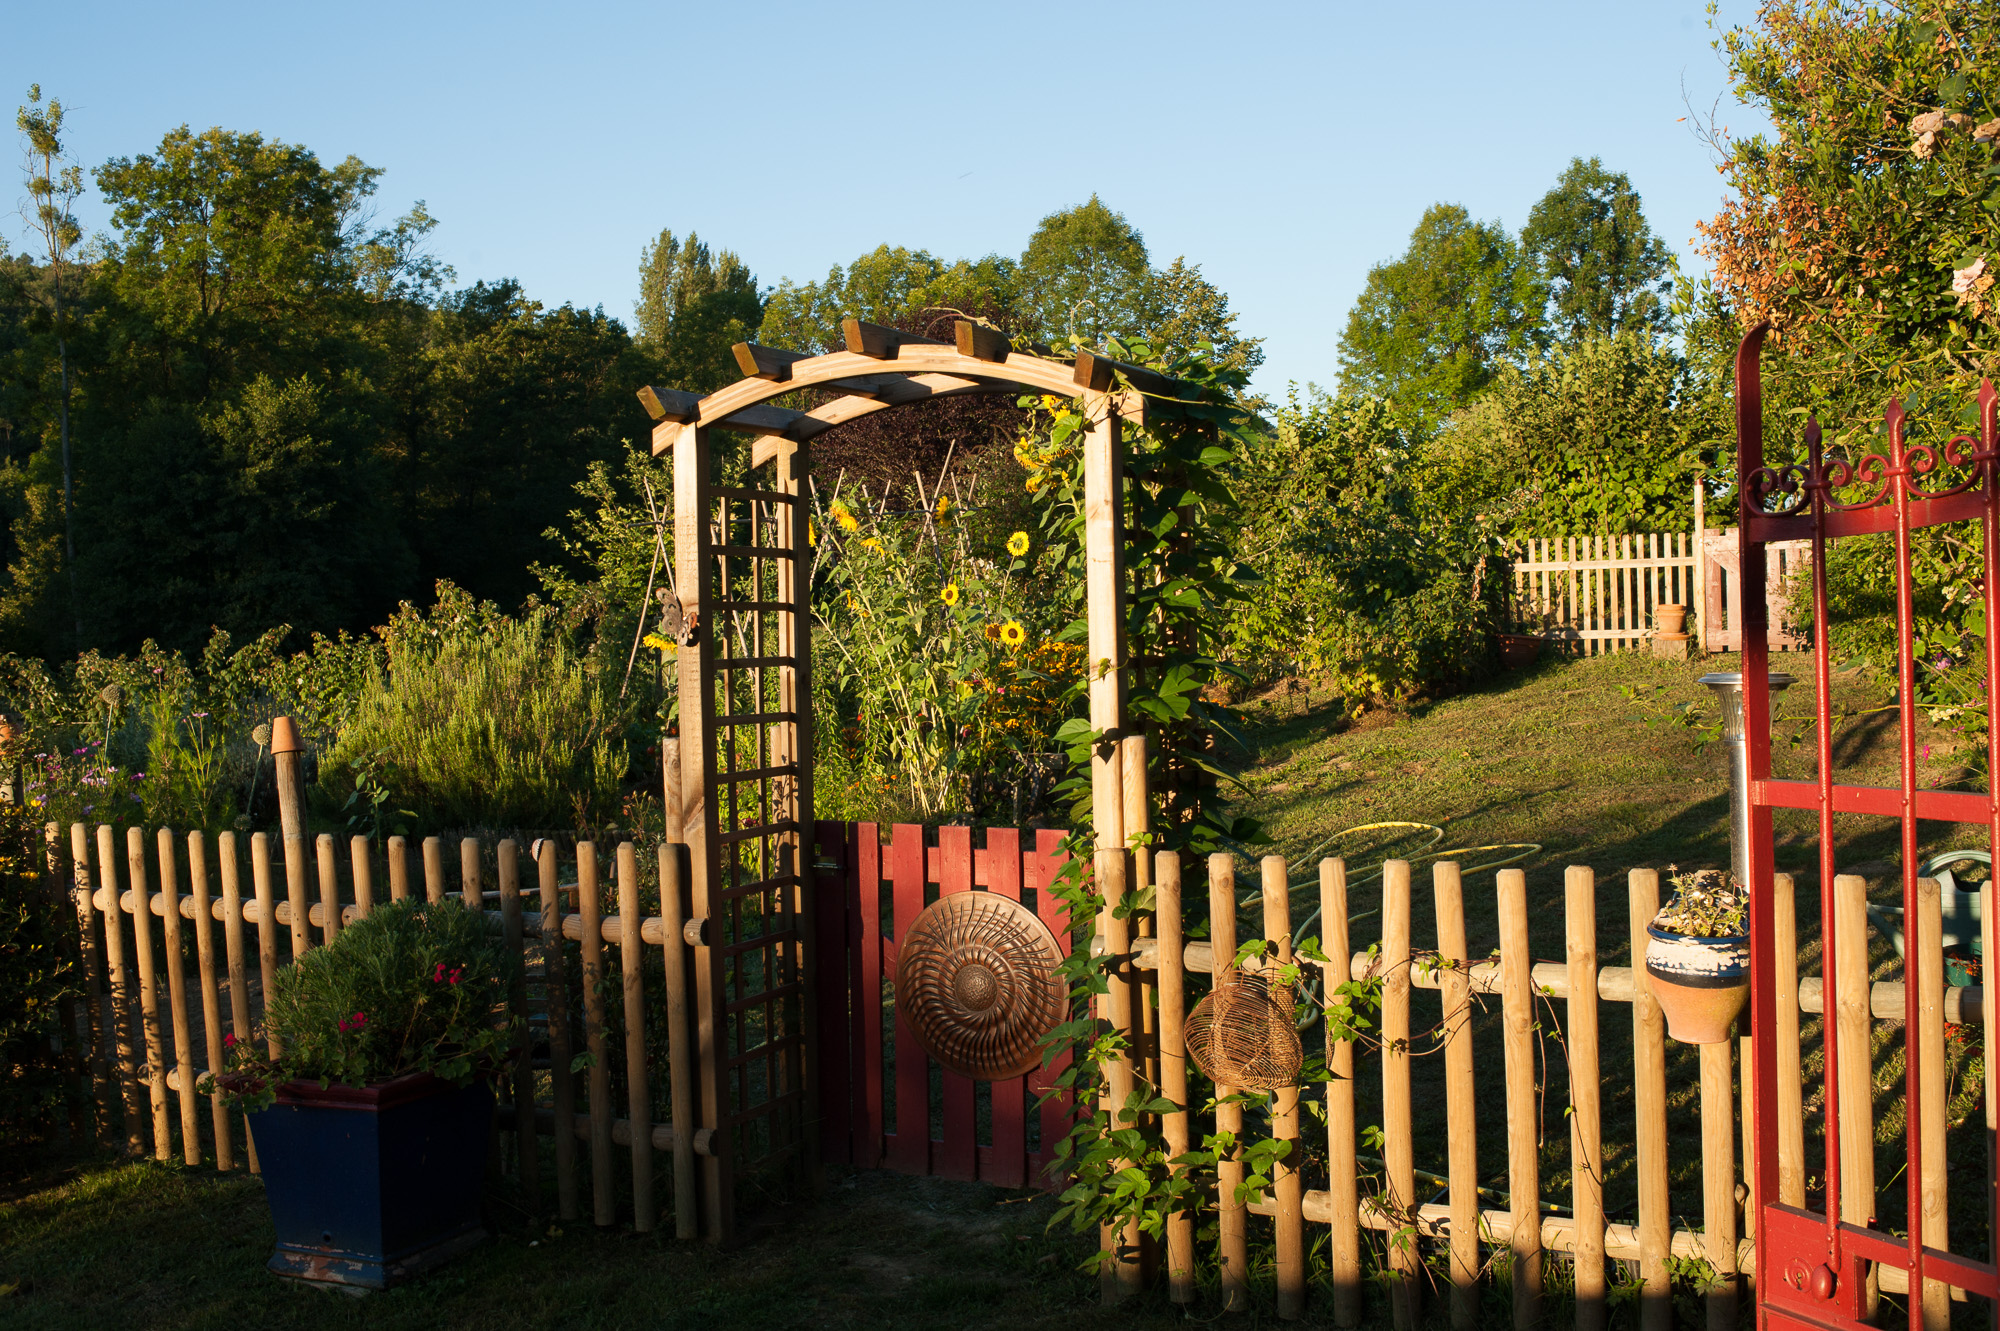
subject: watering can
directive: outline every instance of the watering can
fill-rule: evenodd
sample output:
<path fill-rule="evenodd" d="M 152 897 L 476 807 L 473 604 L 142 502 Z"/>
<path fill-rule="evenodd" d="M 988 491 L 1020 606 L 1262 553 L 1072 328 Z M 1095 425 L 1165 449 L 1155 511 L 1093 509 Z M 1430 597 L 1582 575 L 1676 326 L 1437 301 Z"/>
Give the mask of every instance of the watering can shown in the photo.
<path fill-rule="evenodd" d="M 1991 854 L 1983 850 L 1953 850 L 1934 855 L 1921 866 L 1919 876 L 1937 880 L 1940 892 L 1943 949 L 1968 948 L 1975 954 L 1981 953 L 1981 892 L 1977 886 L 1965 891 L 1958 887 L 1950 865 L 1976 864 L 1991 866 Z M 1904 954 L 1903 907 L 1870 902 L 1866 908 L 1874 928 L 1891 938 L 1899 958 Z M 1947 980 L 1958 987 L 1970 982 L 1964 969 L 1947 964 Z"/>

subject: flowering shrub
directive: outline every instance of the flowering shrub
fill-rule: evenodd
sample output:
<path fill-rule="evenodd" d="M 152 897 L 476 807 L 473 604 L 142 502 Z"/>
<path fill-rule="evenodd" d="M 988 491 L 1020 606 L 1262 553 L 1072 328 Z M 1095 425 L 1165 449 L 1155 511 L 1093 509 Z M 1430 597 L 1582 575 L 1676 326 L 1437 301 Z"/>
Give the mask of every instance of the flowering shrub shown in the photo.
<path fill-rule="evenodd" d="M 462 1086 L 506 1063 L 518 1037 L 518 1023 L 505 1009 L 515 963 L 487 932 L 484 916 L 459 903 L 410 900 L 376 907 L 369 916 L 341 931 L 329 946 L 312 950 L 276 976 L 266 1011 L 267 1050 L 227 1037 L 229 1068 L 217 1078 L 225 1094 L 253 1109 L 269 1105 L 279 1083 L 296 1080 L 364 1086 L 423 1071 Z"/>
<path fill-rule="evenodd" d="M 1063 718 L 1065 700 L 1081 677 L 1081 652 L 1050 640 L 1057 623 L 1055 599 L 1040 592 L 1036 543 L 1027 531 L 1015 530 L 1001 540 L 969 520 L 967 505 L 947 494 L 906 512 L 862 494 L 833 497 L 815 508 L 817 647 L 847 709 L 838 730 L 860 776 L 875 768 L 921 818 L 1012 806 L 1017 819 L 1050 789 L 1062 763 L 1053 734 Z"/>

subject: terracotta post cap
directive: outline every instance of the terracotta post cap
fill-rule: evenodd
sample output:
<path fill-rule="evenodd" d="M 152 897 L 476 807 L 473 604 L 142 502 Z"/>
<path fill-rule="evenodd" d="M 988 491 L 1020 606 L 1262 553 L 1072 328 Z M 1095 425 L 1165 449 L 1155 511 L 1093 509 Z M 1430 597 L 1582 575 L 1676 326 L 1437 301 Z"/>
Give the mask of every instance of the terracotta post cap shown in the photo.
<path fill-rule="evenodd" d="M 303 752 L 303 747 L 292 719 L 288 716 L 278 716 L 273 718 L 271 729 L 271 751 L 274 755 L 278 754 Z"/>

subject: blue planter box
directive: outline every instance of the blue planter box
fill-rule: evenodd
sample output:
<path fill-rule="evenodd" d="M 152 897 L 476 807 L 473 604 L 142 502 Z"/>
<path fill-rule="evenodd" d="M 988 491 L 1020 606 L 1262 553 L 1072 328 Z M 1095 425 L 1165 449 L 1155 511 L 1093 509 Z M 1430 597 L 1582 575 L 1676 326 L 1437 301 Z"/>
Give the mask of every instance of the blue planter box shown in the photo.
<path fill-rule="evenodd" d="M 298 1279 L 382 1290 L 467 1251 L 486 1237 L 479 1212 L 493 1118 L 494 1094 L 484 1081 L 459 1088 L 425 1073 L 362 1088 L 295 1082 L 280 1086 L 275 1105 L 248 1117 L 278 1239 L 270 1269 Z"/>

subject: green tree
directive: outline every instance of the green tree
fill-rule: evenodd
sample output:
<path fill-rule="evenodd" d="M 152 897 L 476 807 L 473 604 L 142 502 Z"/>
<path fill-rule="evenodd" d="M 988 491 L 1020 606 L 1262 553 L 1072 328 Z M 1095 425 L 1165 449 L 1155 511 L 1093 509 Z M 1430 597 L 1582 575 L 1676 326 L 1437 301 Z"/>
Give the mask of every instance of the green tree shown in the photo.
<path fill-rule="evenodd" d="M 178 401 L 200 400 L 241 386 L 262 374 L 282 379 L 315 369 L 324 373 L 359 350 L 339 344 L 352 338 L 363 296 L 357 281 L 361 210 L 381 172 L 351 157 L 329 169 L 307 148 L 217 128 L 195 135 L 184 126 L 166 135 L 156 153 L 110 160 L 94 173 L 115 227 L 102 273 L 121 311 L 128 391 Z"/>
<path fill-rule="evenodd" d="M 1519 359 L 1537 344 L 1543 298 L 1533 269 L 1512 237 L 1498 224 L 1474 221 L 1462 206 L 1436 203 L 1424 213 L 1403 256 L 1372 268 L 1338 345 L 1342 395 L 1382 397 L 1393 401 L 1429 428 L 1484 388 L 1502 364 Z"/>
<path fill-rule="evenodd" d="M 1713 261 L 1716 286 L 1745 327 L 1768 318 L 1777 328 L 1766 381 L 1780 408 L 1805 408 L 1854 441 L 1876 429 L 1889 396 L 1899 396 L 1919 421 L 1934 409 L 1951 417 L 1974 395 L 1979 378 L 2000 372 L 2000 183 L 1992 160 L 2000 115 L 2000 4 L 1993 0 L 1944 0 L 1918 9 L 1765 0 L 1754 26 L 1728 30 L 1720 41 L 1737 97 L 1768 115 L 1771 132 L 1727 140 L 1720 169 L 1731 192 L 1718 216 L 1701 225 L 1702 248 Z"/>
<path fill-rule="evenodd" d="M 1538 267 L 1549 294 L 1549 324 L 1564 341 L 1576 341 L 1592 333 L 1608 335 L 1630 328 L 1655 337 L 1667 331 L 1670 254 L 1646 221 L 1639 196 L 1624 173 L 1606 170 L 1598 157 L 1573 159 L 1556 184 L 1531 210 L 1521 236 L 1522 249 Z"/>
<path fill-rule="evenodd" d="M 730 348 L 756 337 L 764 312 L 755 277 L 736 254 L 726 249 L 716 256 L 693 232 L 679 242 L 670 228 L 643 249 L 640 266 L 640 295 L 635 309 L 637 342 L 664 362 L 663 385 L 707 393 L 734 381 L 740 376 Z"/>
<path fill-rule="evenodd" d="M 882 245 L 845 267 L 836 264 L 822 281 L 799 283 L 783 279 L 767 301 L 758 340 L 767 345 L 817 353 L 844 346 L 841 323 L 850 317 L 887 325 L 899 325 L 928 310 L 947 311 L 969 316 L 996 317 L 1005 323 L 1014 307 L 1017 276 L 1015 262 L 998 256 L 947 263 L 926 251 Z"/>
<path fill-rule="evenodd" d="M 1634 328 L 1610 337 L 1590 333 L 1576 343 L 1531 356 L 1524 366 L 1503 366 L 1482 398 L 1460 413 L 1426 446 L 1420 477 L 1436 511 L 1473 513 L 1499 528 L 1521 534 L 1607 534 L 1688 529 L 1696 458 L 1682 410 L 1689 389 L 1686 367 L 1677 355 Z"/>
<path fill-rule="evenodd" d="M 81 229 L 72 209 L 83 191 L 82 170 L 69 156 L 62 135 L 66 112 L 61 102 L 52 97 L 44 108 L 39 83 L 28 90 L 28 105 L 18 108 L 17 125 L 25 140 L 29 198 L 22 210 L 32 233 L 40 240 L 47 267 L 47 287 L 58 361 L 59 389 L 57 400 L 58 429 L 62 479 L 62 520 L 64 559 L 72 621 L 81 638 L 81 605 L 76 582 L 74 524 L 74 474 L 71 431 L 72 380 L 69 351 L 71 307 L 65 301 L 75 251 L 81 240 Z"/>
<path fill-rule="evenodd" d="M 1025 331 L 1053 343 L 1098 346 L 1107 334 L 1130 337 L 1147 331 L 1151 266 L 1143 236 L 1119 213 L 1106 206 L 1094 193 L 1088 202 L 1047 215 L 1039 223 L 1020 260 L 1020 312 Z"/>

